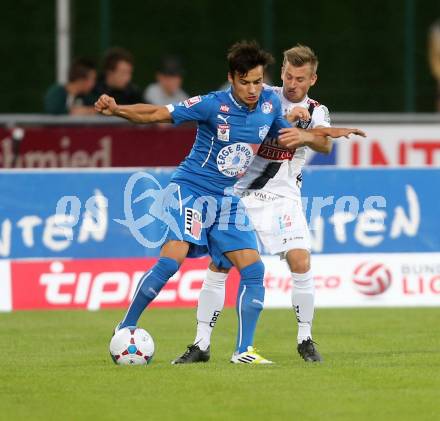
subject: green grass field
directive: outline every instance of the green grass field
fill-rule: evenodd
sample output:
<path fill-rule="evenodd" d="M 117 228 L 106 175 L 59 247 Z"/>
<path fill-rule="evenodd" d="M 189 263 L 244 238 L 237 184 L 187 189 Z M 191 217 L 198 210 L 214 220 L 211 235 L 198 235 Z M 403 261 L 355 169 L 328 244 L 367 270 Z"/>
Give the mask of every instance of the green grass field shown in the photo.
<path fill-rule="evenodd" d="M 288 310 L 266 310 L 262 314 L 255 343 L 263 355 L 277 362 L 272 366 L 253 366 L 231 365 L 229 361 L 235 339 L 235 313 L 232 309 L 224 312 L 213 335 L 212 354 L 210 363 L 185 366 L 171 366 L 170 361 L 184 350 L 193 337 L 195 310 L 150 310 L 139 323 L 153 335 L 157 348 L 154 362 L 149 367 L 120 367 L 113 364 L 108 356 L 107 347 L 112 328 L 122 315 L 122 311 L 78 312 L 27 312 L 0 314 L 0 420 L 229 420 L 233 419 L 268 420 L 440 420 L 440 309 L 321 309 L 317 311 L 314 333 L 325 362 L 317 365 L 306 364 L 297 355 L 294 342 L 296 327 L 292 312 Z"/>

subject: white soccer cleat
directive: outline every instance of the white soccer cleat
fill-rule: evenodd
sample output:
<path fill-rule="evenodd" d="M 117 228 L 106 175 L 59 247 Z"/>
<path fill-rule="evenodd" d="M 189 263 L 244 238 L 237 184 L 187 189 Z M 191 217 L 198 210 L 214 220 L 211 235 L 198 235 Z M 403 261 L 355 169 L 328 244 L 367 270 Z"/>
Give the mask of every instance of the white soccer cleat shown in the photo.
<path fill-rule="evenodd" d="M 248 346 L 247 351 L 241 353 L 235 352 L 232 356 L 230 362 L 237 364 L 273 364 L 272 361 L 266 359 L 257 353 L 255 349 L 251 346 Z"/>

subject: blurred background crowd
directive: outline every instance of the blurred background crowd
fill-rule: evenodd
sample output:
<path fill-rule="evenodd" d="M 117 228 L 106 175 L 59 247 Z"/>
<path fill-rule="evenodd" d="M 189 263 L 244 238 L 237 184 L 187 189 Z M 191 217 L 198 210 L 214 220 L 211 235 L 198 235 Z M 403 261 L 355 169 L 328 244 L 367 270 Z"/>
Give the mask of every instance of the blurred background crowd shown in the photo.
<path fill-rule="evenodd" d="M 440 112 L 440 2 L 431 0 L 385 0 L 329 2 L 319 0 L 307 5 L 295 4 L 287 0 L 260 0 L 241 6 L 232 1 L 214 2 L 203 0 L 180 2 L 170 0 L 129 2 L 72 0 L 69 6 L 69 67 L 67 80 L 57 80 L 57 9 L 55 1 L 37 3 L 20 0 L 8 4 L 2 11 L 3 19 L 0 28 L 4 56 L 8 58 L 2 72 L 3 85 L 0 113 L 88 114 L 97 95 L 104 93 L 113 94 L 120 103 L 146 102 L 161 104 L 180 100 L 189 96 L 218 89 L 226 79 L 225 53 L 228 47 L 238 39 L 255 39 L 274 54 L 277 61 L 270 71 L 273 82 L 277 84 L 282 51 L 299 42 L 311 46 L 320 58 L 320 81 L 313 93 L 333 111 L 350 112 Z"/>
<path fill-rule="evenodd" d="M 101 74 L 97 74 L 98 69 L 92 60 L 84 58 L 76 58 L 69 69 L 67 83 L 63 84 L 56 83 L 49 88 L 44 97 L 44 112 L 52 114 L 66 114 L 83 115 L 95 113 L 93 105 L 100 95 L 107 94 L 115 98 L 117 103 L 123 105 L 146 102 L 153 104 L 164 105 L 185 100 L 189 97 L 182 89 L 184 71 L 180 59 L 176 56 L 163 56 L 155 72 L 155 81 L 149 84 L 142 90 L 132 82 L 134 63 L 133 55 L 127 50 L 119 47 L 108 49 L 103 58 Z"/>

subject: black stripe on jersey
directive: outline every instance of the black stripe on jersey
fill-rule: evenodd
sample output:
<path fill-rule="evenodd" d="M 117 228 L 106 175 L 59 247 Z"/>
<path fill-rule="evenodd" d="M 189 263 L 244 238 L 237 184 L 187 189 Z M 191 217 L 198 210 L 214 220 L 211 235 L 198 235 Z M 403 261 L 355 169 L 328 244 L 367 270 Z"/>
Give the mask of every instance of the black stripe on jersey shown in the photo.
<path fill-rule="evenodd" d="M 312 115 L 315 108 L 315 104 L 313 103 L 311 104 L 310 105 L 308 110 L 310 115 L 310 119 L 307 125 L 307 127 L 308 129 L 312 121 Z"/>
<path fill-rule="evenodd" d="M 306 121 L 301 121 L 303 120 L 298 121 L 297 127 L 303 129 L 308 129 L 312 121 L 312 115 L 315 108 L 315 104 L 313 103 L 312 102 L 309 106 L 308 110 L 310 115 L 310 119 Z"/>
<path fill-rule="evenodd" d="M 265 168 L 261 175 L 254 180 L 248 187 L 248 189 L 255 190 L 261 189 L 262 188 L 266 185 L 268 181 L 276 175 L 280 168 L 282 164 L 282 162 L 270 162 Z"/>

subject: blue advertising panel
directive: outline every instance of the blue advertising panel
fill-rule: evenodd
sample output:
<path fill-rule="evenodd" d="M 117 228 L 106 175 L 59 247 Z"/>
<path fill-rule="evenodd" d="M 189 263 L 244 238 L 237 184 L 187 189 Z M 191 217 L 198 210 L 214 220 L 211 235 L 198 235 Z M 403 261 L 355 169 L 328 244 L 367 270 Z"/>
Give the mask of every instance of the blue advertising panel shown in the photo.
<path fill-rule="evenodd" d="M 169 182 L 171 169 L 148 169 L 141 171 L 131 170 L 103 170 L 53 171 L 33 170 L 0 172 L 0 258 L 80 258 L 156 256 L 164 234 L 163 226 L 158 222 L 157 209 L 158 200 Z M 311 168 L 304 170 L 303 202 L 312 236 L 312 249 L 313 253 L 394 252 L 409 252 L 440 251 L 439 221 L 440 209 L 440 169 L 340 169 L 330 168 Z"/>
<path fill-rule="evenodd" d="M 135 172 L 126 170 L 84 171 L 30 171 L 4 172 L 0 177 L 0 258 L 80 257 L 85 258 L 109 257 L 146 256 L 157 256 L 158 250 L 154 243 L 160 240 L 162 234 L 160 226 L 152 220 L 141 220 L 140 232 L 146 231 L 151 244 L 143 245 L 126 225 L 127 218 L 135 223 L 140 218 L 148 214 L 151 199 L 147 198 L 136 203 L 131 202 L 147 190 L 161 190 L 161 184 L 167 185 L 170 177 L 170 170 L 150 170 L 137 176 Z"/>
<path fill-rule="evenodd" d="M 439 222 L 440 208 L 440 169 L 338 169 L 337 168 L 305 169 L 303 176 L 304 183 L 302 191 L 303 201 L 313 240 L 313 248 L 314 253 L 393 252 L 424 252 L 440 250 Z"/>

